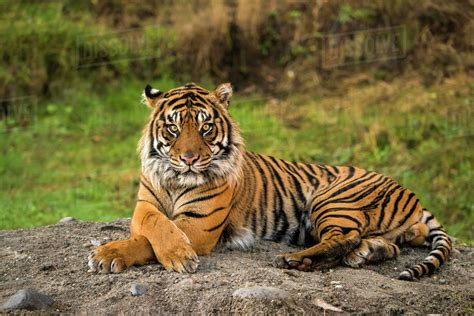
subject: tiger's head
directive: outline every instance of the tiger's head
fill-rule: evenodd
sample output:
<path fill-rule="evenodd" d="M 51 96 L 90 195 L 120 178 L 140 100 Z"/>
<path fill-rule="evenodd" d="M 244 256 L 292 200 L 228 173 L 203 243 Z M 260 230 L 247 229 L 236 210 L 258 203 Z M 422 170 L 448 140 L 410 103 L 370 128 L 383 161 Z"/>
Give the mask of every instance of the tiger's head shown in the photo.
<path fill-rule="evenodd" d="M 144 130 L 139 146 L 143 172 L 152 182 L 155 187 L 162 186 L 177 186 L 184 187 L 200 185 L 210 181 L 226 178 L 234 180 L 238 178 L 240 174 L 242 157 L 243 143 L 238 127 L 228 113 L 228 108 L 232 94 L 232 86 L 228 83 L 222 84 L 211 92 L 193 83 L 189 83 L 164 93 L 147 85 L 144 91 L 144 101 L 152 110 L 149 121 Z"/>

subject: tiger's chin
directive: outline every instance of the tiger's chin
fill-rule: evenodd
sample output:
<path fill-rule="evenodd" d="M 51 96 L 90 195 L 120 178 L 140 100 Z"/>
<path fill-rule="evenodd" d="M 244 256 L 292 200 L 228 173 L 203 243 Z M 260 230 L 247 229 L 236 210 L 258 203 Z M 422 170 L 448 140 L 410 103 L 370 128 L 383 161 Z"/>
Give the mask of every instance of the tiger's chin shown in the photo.
<path fill-rule="evenodd" d="M 188 171 L 183 173 L 178 174 L 176 178 L 178 185 L 183 187 L 196 186 L 202 185 L 208 182 L 209 182 L 209 180 L 205 175 L 203 172 Z"/>

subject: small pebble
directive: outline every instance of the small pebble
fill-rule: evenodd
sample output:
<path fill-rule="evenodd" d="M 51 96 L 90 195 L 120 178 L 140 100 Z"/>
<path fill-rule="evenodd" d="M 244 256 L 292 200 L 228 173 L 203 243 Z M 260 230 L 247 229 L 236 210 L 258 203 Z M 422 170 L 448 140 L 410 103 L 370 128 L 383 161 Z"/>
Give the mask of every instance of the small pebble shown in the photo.
<path fill-rule="evenodd" d="M 132 296 L 140 296 L 144 295 L 147 291 L 146 287 L 144 285 L 140 284 L 132 284 L 130 289 Z"/>
<path fill-rule="evenodd" d="M 341 285 L 335 285 L 335 289 L 341 289 L 344 287 Z"/>
<path fill-rule="evenodd" d="M 339 281 L 331 281 L 330 284 L 335 285 L 341 284 L 341 282 Z"/>
<path fill-rule="evenodd" d="M 77 219 L 76 219 L 72 217 L 65 217 L 61 219 L 57 222 L 60 223 L 70 223 L 77 222 Z"/>
<path fill-rule="evenodd" d="M 9 298 L 5 304 L 3 304 L 2 309 L 7 310 L 18 309 L 22 309 L 35 310 L 48 308 L 50 306 L 54 303 L 53 299 L 47 295 L 41 293 L 34 289 L 29 288 L 20 290 Z"/>
<path fill-rule="evenodd" d="M 446 284 L 447 283 L 445 279 L 440 279 L 439 282 L 441 284 Z"/>
<path fill-rule="evenodd" d="M 96 239 L 91 239 L 90 242 L 92 245 L 97 247 L 101 245 L 102 244 L 101 241 L 100 241 Z"/>

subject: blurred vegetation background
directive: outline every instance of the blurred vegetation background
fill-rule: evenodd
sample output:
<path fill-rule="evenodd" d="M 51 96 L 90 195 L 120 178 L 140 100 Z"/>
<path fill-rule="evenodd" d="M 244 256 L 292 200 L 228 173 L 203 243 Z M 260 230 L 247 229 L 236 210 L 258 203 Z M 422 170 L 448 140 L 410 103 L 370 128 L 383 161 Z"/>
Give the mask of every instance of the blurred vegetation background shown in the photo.
<path fill-rule="evenodd" d="M 416 192 L 424 205 L 435 213 L 453 235 L 469 243 L 474 241 L 473 141 L 474 67 L 474 4 L 470 1 L 422 0 L 367 1 L 233 0 L 153 1 L 57 0 L 29 1 L 1 0 L 0 8 L 0 229 L 52 224 L 65 215 L 87 220 L 105 220 L 132 216 L 140 167 L 135 148 L 149 112 L 140 102 L 141 91 L 147 82 L 163 91 L 192 80 L 210 89 L 222 82 L 232 82 L 236 91 L 230 112 L 241 125 L 248 149 L 288 159 L 329 164 L 351 164 L 386 174 Z"/>

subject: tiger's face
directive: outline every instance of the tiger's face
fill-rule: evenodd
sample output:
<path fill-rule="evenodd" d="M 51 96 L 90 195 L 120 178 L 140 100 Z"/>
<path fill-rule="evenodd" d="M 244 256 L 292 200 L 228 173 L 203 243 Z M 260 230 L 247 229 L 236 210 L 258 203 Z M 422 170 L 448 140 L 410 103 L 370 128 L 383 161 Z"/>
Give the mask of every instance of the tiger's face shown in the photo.
<path fill-rule="evenodd" d="M 140 143 L 142 167 L 151 179 L 156 178 L 156 184 L 162 185 L 194 186 L 200 185 L 209 181 L 234 175 L 240 162 L 242 141 L 236 125 L 229 115 L 227 110 L 232 94 L 231 84 L 222 84 L 216 90 L 211 92 L 190 82 L 182 87 L 173 89 L 165 93 L 147 86 L 144 93 L 146 104 L 153 109 L 148 123 Z"/>

